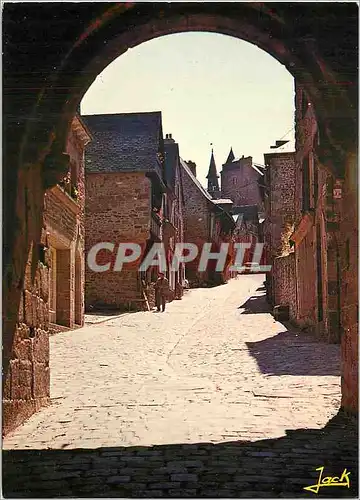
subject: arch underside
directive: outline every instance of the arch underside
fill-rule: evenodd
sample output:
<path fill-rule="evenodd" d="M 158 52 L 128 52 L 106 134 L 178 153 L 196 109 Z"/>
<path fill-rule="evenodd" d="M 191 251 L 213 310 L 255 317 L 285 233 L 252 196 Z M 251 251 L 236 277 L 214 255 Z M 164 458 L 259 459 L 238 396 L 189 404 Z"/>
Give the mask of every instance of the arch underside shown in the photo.
<path fill-rule="evenodd" d="M 34 76 L 43 74 L 47 78 L 42 80 L 35 104 L 32 109 L 32 119 L 27 128 L 27 136 L 43 138 L 45 149 L 56 136 L 56 151 L 60 150 L 66 139 L 69 124 L 82 98 L 99 73 L 109 64 L 126 51 L 146 41 L 165 35 L 193 31 L 206 31 L 236 37 L 256 45 L 278 60 L 306 90 L 316 109 L 322 137 L 327 137 L 332 148 L 341 152 L 341 143 L 353 137 L 356 118 L 356 111 L 351 101 L 354 96 L 352 85 L 337 74 L 351 56 L 348 46 L 352 28 L 351 8 L 346 12 L 331 5 L 339 21 L 347 14 L 347 39 L 338 39 L 325 23 L 329 24 L 326 9 L 302 4 L 301 8 L 291 3 L 287 8 L 280 4 L 247 3 L 219 4 L 178 3 L 170 4 L 123 4 L 119 3 L 93 7 L 86 4 L 72 5 L 72 16 L 64 16 L 67 36 L 60 40 L 54 38 L 60 35 L 52 7 L 45 6 L 51 16 L 47 20 L 52 41 L 49 55 L 49 46 L 37 46 L 38 53 L 45 51 L 44 58 L 35 61 L 41 64 Z M 36 154 L 33 147 L 25 141 L 22 145 L 27 147 L 26 152 Z M 341 63 L 337 57 L 340 51 L 342 59 Z M 55 132 L 49 140 L 50 130 Z M 56 25 L 51 33 L 51 23 Z M 61 49 L 51 53 L 52 48 Z M 338 47 L 341 42 L 345 49 Z M 26 7 L 32 12 L 36 11 L 32 8 Z M 336 170 L 336 165 L 328 167 Z M 31 44 L 37 44 L 36 38 Z M 52 123 L 48 123 L 50 114 Z M 43 61 L 48 62 L 45 67 Z"/>

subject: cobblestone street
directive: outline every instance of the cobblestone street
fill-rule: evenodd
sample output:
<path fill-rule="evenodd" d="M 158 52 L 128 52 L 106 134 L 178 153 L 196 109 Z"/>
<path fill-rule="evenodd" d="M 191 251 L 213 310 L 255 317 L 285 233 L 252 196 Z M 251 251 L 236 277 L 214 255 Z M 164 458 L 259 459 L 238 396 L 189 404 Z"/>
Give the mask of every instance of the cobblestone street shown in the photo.
<path fill-rule="evenodd" d="M 3 490 L 5 497 L 51 497 L 55 496 L 100 497 L 311 497 L 315 494 L 302 489 L 317 482 L 317 467 L 325 466 L 324 475 L 340 476 L 345 468 L 350 472 L 350 488 L 323 488 L 317 496 L 356 497 L 357 451 L 357 424 L 340 413 L 340 347 L 319 342 L 309 333 L 290 331 L 269 314 L 264 297 L 263 276 L 246 275 L 217 288 L 190 290 L 181 301 L 169 303 L 165 312 L 129 313 L 73 331 L 60 333 L 51 337 L 51 405 L 33 416 L 26 423 L 3 440 Z"/>

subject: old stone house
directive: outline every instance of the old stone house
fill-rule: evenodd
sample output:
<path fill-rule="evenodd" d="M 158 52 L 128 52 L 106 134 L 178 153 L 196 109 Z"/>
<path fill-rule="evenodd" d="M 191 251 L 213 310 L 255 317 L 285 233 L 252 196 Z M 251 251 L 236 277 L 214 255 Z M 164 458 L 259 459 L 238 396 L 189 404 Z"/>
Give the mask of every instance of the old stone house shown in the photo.
<path fill-rule="evenodd" d="M 46 245 L 50 252 L 49 273 L 49 314 L 50 330 L 57 330 L 59 325 L 71 328 L 76 325 L 81 326 L 84 321 L 84 278 L 85 274 L 84 249 L 84 220 L 85 196 L 84 152 L 91 139 L 89 131 L 78 115 L 74 117 L 67 142 L 67 153 L 70 158 L 69 169 L 65 178 L 53 188 L 46 191 L 44 199 L 44 226 L 46 233 Z"/>
<path fill-rule="evenodd" d="M 94 245 L 109 241 L 112 251 L 100 249 L 96 257 L 98 264 L 108 266 L 104 271 L 98 272 L 87 265 L 85 277 L 85 294 L 86 308 L 146 308 L 146 300 L 143 293 L 142 281 L 148 277 L 139 275 L 139 266 L 142 258 L 154 242 L 161 242 L 161 212 L 163 208 L 163 198 L 166 188 L 164 181 L 164 149 L 162 133 L 161 112 L 139 113 L 96 115 L 84 117 L 93 136 L 93 141 L 86 155 L 86 215 L 85 219 L 86 235 L 85 245 L 87 256 Z M 141 255 L 135 260 L 124 264 L 121 269 L 114 269 L 119 243 L 140 245 Z"/>
<path fill-rule="evenodd" d="M 215 270 L 216 264 L 215 260 L 210 261 L 205 271 L 199 271 L 198 268 L 203 247 L 205 243 L 211 244 L 211 252 L 218 252 L 222 242 L 229 243 L 231 239 L 231 235 L 235 225 L 230 213 L 217 204 L 216 202 L 198 180 L 196 176 L 196 170 L 193 162 L 187 163 L 181 159 L 180 162 L 182 172 L 184 199 L 184 240 L 197 246 L 199 252 L 196 258 L 192 261 L 186 264 L 186 276 L 192 286 L 206 285 L 211 283 L 218 284 L 226 281 L 228 274 L 227 269 L 230 264 L 230 260 L 226 264 L 226 268 L 222 273 Z"/>
<path fill-rule="evenodd" d="M 170 144 L 166 144 L 167 152 L 166 156 L 162 130 L 161 112 L 133 113 L 85 116 L 86 121 L 93 135 L 93 141 L 86 158 L 86 253 L 102 242 L 110 242 L 112 252 L 103 248 L 97 254 L 97 261 L 108 267 L 100 273 L 87 266 L 86 273 L 85 299 L 87 308 L 146 309 L 154 305 L 154 293 L 152 284 L 156 280 L 159 269 L 157 265 L 150 266 L 145 272 L 140 269 L 140 264 L 149 254 L 155 243 L 164 243 L 167 272 L 170 284 L 170 298 L 181 297 L 183 269 L 178 273 L 172 273 L 169 266 L 176 241 L 181 240 L 183 231 L 182 220 L 181 191 L 179 169 L 170 159 Z M 141 249 L 141 255 L 131 262 L 125 262 L 121 270 L 116 268 L 116 261 L 119 244 L 138 244 Z"/>

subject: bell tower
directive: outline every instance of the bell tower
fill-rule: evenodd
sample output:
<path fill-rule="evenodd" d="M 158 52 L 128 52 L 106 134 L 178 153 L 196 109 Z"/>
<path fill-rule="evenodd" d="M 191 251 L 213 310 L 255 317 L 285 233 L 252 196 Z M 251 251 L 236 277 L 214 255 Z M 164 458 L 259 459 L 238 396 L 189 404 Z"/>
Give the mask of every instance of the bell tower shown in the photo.
<path fill-rule="evenodd" d="M 213 149 L 212 149 L 210 162 L 208 174 L 206 177 L 208 180 L 208 185 L 207 190 L 210 195 L 215 199 L 219 199 L 220 198 L 220 194 L 219 181 L 218 182 L 219 177 L 216 166 L 214 156 Z"/>

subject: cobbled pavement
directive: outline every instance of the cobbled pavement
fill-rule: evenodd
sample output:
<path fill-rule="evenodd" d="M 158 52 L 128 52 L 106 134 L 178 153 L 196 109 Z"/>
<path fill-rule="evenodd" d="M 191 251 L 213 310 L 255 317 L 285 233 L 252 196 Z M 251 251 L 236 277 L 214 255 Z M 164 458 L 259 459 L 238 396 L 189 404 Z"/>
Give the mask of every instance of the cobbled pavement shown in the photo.
<path fill-rule="evenodd" d="M 51 337 L 51 405 L 36 414 L 3 441 L 3 493 L 6 498 L 101 497 L 156 498 L 210 497 L 231 498 L 356 497 L 358 452 L 357 422 L 340 411 L 340 385 L 339 346 L 321 343 L 311 334 L 297 331 L 275 321 L 268 311 L 264 297 L 262 275 L 245 275 L 217 288 L 190 290 L 182 300 L 169 303 L 164 313 L 150 312 L 131 313 Z M 317 495 L 302 489 L 316 482 L 319 466 L 325 466 L 326 475 L 340 475 L 345 468 L 350 472 L 351 488 L 322 488 Z"/>

